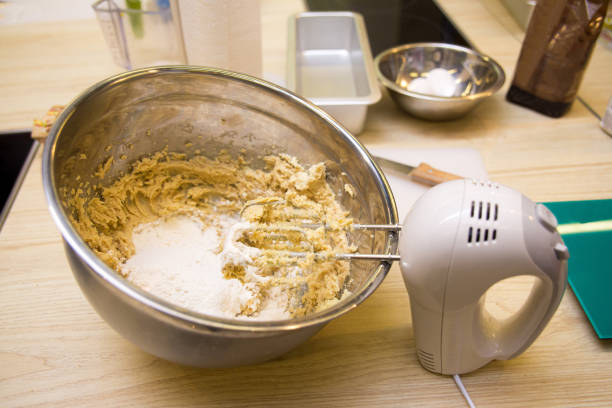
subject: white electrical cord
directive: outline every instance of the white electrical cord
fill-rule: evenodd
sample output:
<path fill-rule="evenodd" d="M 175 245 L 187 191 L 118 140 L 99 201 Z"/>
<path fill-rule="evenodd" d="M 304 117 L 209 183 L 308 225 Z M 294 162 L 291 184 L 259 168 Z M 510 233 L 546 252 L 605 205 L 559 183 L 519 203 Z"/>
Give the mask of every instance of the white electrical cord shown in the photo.
<path fill-rule="evenodd" d="M 475 408 L 475 406 L 472 401 L 469 395 L 469 394 L 463 384 L 459 375 L 454 373 L 453 377 L 454 381 L 464 397 L 467 403 L 470 408 Z"/>

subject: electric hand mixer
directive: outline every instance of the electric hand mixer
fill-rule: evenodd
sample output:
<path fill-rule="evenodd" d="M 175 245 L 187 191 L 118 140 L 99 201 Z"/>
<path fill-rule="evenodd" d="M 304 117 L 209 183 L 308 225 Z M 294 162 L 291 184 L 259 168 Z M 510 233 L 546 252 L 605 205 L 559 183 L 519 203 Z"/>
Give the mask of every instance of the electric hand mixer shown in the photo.
<path fill-rule="evenodd" d="M 549 321 L 560 302 L 566 286 L 568 251 L 556 229 L 557 225 L 555 217 L 545 206 L 533 202 L 515 190 L 492 182 L 461 179 L 437 185 L 420 197 L 406 217 L 403 225 L 354 225 L 352 228 L 394 230 L 403 230 L 399 240 L 399 255 L 375 254 L 333 254 L 337 259 L 367 259 L 399 262 L 405 284 L 410 296 L 412 319 L 418 358 L 423 367 L 433 372 L 445 374 L 460 374 L 472 371 L 496 359 L 504 360 L 518 356 L 534 341 Z M 501 321 L 492 316 L 485 308 L 485 294 L 492 285 L 507 278 L 520 275 L 530 275 L 537 278 L 529 296 L 521 308 L 506 320 Z M 306 256 L 302 253 L 290 252 L 290 256 Z"/>
<path fill-rule="evenodd" d="M 568 251 L 556 229 L 557 223 L 555 217 L 545 206 L 533 202 L 513 189 L 490 182 L 479 182 L 466 179 L 444 183 L 432 188 L 417 201 L 404 221 L 403 229 L 411 233 L 401 235 L 399 240 L 400 266 L 410 298 L 417 353 L 421 364 L 428 370 L 444 374 L 460 374 L 472 371 L 495 359 L 510 359 L 522 353 L 537 337 L 549 321 L 559 304 L 566 286 Z M 522 308 L 504 322 L 496 319 L 484 308 L 484 293 L 497 282 L 517 275 L 531 275 L 537 278 L 530 294 Z"/>

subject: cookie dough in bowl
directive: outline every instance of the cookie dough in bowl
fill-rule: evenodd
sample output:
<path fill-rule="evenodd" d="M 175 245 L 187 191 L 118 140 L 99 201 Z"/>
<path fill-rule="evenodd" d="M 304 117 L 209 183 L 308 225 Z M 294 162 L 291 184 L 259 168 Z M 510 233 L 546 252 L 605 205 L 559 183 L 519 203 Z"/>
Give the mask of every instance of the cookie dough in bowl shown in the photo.
<path fill-rule="evenodd" d="M 280 257 L 288 249 L 309 253 L 324 251 L 350 252 L 346 229 L 328 226 L 350 226 L 349 213 L 341 208 L 325 178 L 325 166 L 321 162 L 306 169 L 293 157 L 284 154 L 265 157 L 266 167 L 254 170 L 242 156 L 234 157 L 223 153 L 213 161 L 199 154 L 187 160 L 186 155 L 162 151 L 136 161 L 126 173 L 108 186 L 81 187 L 75 193 L 63 190 L 64 199 L 73 210 L 69 217 L 75 229 L 100 259 L 131 282 L 150 293 L 178 306 L 200 313 L 229 318 L 264 320 L 281 320 L 304 316 L 329 307 L 350 293 L 346 288 L 350 266 L 347 260 Z M 277 238 L 281 226 L 292 226 L 293 240 Z M 269 252 L 265 240 L 276 239 L 285 251 Z M 314 229 L 300 228 L 305 214 L 309 223 L 319 225 Z M 261 242 L 255 242 L 257 232 L 261 235 Z"/>
<path fill-rule="evenodd" d="M 387 183 L 362 145 L 323 111 L 282 88 L 248 76 L 214 69 L 190 67 L 158 67 L 123 73 L 91 87 L 68 106 L 52 129 L 43 154 L 43 182 L 51 213 L 62 234 L 71 268 L 79 285 L 97 312 L 118 332 L 144 350 L 168 360 L 196 366 L 217 367 L 257 363 L 281 355 L 307 340 L 329 321 L 349 311 L 368 297 L 383 280 L 390 266 L 385 263 L 285 257 L 282 250 L 395 253 L 397 236 L 393 233 L 350 232 L 349 223 L 397 223 L 396 209 Z M 290 224 L 299 221 L 317 225 L 307 230 L 280 234 L 265 228 L 270 225 Z"/>

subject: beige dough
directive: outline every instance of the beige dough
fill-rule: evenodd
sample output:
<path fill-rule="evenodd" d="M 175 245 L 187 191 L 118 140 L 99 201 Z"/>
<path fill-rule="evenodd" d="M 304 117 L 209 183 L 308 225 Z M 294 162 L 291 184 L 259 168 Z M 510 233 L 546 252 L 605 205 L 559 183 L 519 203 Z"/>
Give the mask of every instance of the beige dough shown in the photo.
<path fill-rule="evenodd" d="M 253 261 L 263 276 L 270 277 L 266 282 L 256 284 L 257 295 L 263 299 L 275 288 L 280 287 L 288 296 L 287 310 L 292 317 L 304 316 L 327 307 L 342 296 L 349 274 L 349 262 L 311 255 L 300 259 L 289 257 L 276 250 L 320 252 L 349 252 L 353 250 L 348 243 L 345 229 L 351 222 L 347 212 L 342 209 L 325 178 L 325 166 L 320 163 L 304 169 L 294 157 L 285 155 L 265 157 L 266 168 L 254 169 L 241 157 L 235 158 L 225 153 L 213 160 L 200 155 L 187 160 L 185 155 L 163 151 L 132 164 L 131 170 L 108 186 L 97 186 L 95 194 L 87 194 L 81 190 L 71 194 L 67 204 L 72 211 L 71 220 L 80 235 L 95 253 L 109 266 L 119 272 L 121 266 L 134 252 L 131 233 L 138 225 L 183 214 L 198 217 L 207 226 L 219 227 L 216 219 L 221 215 L 232 216 L 252 223 L 255 227 L 239 240 L 245 244 L 263 249 L 261 256 Z M 237 279 L 245 284 L 244 266 L 229 263 L 223 271 L 226 279 Z M 285 226 L 301 226 L 303 222 L 316 223 L 327 227 L 290 229 Z M 259 312 L 255 306 L 242 311 L 246 315 L 255 315 Z M 271 244 L 270 235 L 281 238 Z M 270 231 L 269 226 L 282 226 L 277 230 Z M 102 171 L 106 172 L 112 161 Z"/>

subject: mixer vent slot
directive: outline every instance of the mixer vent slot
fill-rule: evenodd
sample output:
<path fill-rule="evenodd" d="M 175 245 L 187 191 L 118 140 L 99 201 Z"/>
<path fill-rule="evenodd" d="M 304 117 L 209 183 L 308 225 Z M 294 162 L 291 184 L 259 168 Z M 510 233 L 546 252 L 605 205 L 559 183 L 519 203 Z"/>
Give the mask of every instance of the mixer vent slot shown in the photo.
<path fill-rule="evenodd" d="M 422 365 L 426 368 L 432 371 L 434 371 L 436 368 L 435 356 L 432 354 L 424 351 L 420 349 L 417 349 L 417 354 Z"/>
<path fill-rule="evenodd" d="M 488 221 L 490 220 L 497 221 L 499 212 L 499 207 L 497 203 L 478 201 L 472 200 L 470 207 L 470 217 Z"/>
<path fill-rule="evenodd" d="M 499 207 L 498 203 L 486 201 L 480 201 L 472 200 L 470 204 L 470 218 L 481 221 L 478 222 L 485 225 L 483 226 L 470 226 L 468 230 L 467 239 L 467 243 L 471 244 L 472 243 L 491 242 L 497 240 L 497 231 L 494 227 L 499 215 Z"/>
<path fill-rule="evenodd" d="M 468 230 L 467 242 L 472 243 L 489 242 L 496 241 L 497 237 L 497 230 L 495 229 L 484 228 L 474 227 L 469 227 Z"/>

